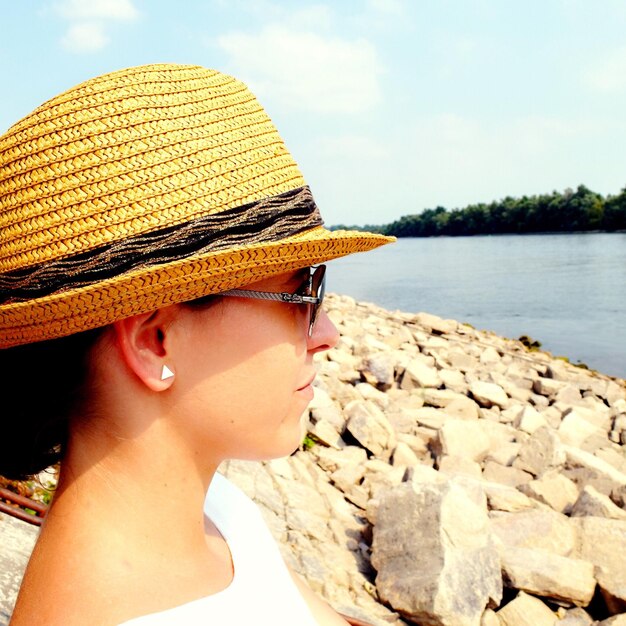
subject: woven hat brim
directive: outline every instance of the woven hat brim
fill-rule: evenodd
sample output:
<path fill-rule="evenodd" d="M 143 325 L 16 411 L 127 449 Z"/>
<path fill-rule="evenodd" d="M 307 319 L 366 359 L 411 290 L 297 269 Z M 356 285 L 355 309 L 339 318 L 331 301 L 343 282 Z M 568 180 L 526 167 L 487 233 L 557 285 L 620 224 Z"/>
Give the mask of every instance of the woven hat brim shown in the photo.
<path fill-rule="evenodd" d="M 240 287 L 265 278 L 354 253 L 366 251 L 394 241 L 393 237 L 358 231 L 329 231 L 322 226 L 278 241 L 197 254 L 165 264 L 144 267 L 100 282 L 27 301 L 3 305 L 0 309 L 0 348 L 56 338 L 107 325 L 123 318 L 151 311 L 165 306 Z"/>

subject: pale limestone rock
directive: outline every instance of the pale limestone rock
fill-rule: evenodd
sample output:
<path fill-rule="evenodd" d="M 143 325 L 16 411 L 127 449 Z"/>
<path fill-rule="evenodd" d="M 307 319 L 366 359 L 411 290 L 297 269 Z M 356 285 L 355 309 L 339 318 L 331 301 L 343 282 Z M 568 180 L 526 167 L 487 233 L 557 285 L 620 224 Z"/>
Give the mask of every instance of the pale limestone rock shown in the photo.
<path fill-rule="evenodd" d="M 574 405 L 582 403 L 582 396 L 578 387 L 572 384 L 569 384 L 564 387 L 558 390 L 555 397 L 555 401 L 562 402 L 567 404 Z"/>
<path fill-rule="evenodd" d="M 577 500 L 579 495 L 579 490 L 574 482 L 554 469 L 545 473 L 539 478 L 518 487 L 520 491 L 530 497 L 549 506 L 556 511 L 562 513 L 569 513 Z"/>
<path fill-rule="evenodd" d="M 496 449 L 491 449 L 486 457 L 486 461 L 493 461 L 501 465 L 506 466 L 511 466 L 517 457 L 521 448 L 521 443 L 517 441 L 505 443 Z"/>
<path fill-rule="evenodd" d="M 492 601 L 499 602 L 502 590 L 499 559 L 489 533 L 484 496 L 482 506 L 459 485 L 451 482 L 444 484 L 404 484 L 380 494 L 376 522 L 373 529 L 372 563 L 377 570 L 376 585 L 381 598 L 396 610 L 418 622 L 446 626 L 477 626 L 487 604 Z"/>
<path fill-rule="evenodd" d="M 390 400 L 387 394 L 368 383 L 359 383 L 355 385 L 355 389 L 362 396 L 364 400 L 368 400 L 374 403 L 383 411 L 389 408 Z"/>
<path fill-rule="evenodd" d="M 501 623 L 496 613 L 491 609 L 486 609 L 481 618 L 480 622 L 480 626 L 501 626 Z"/>
<path fill-rule="evenodd" d="M 576 517 L 593 516 L 626 521 L 626 511 L 617 506 L 609 497 L 599 492 L 590 485 L 586 485 L 581 492 L 571 511 L 571 516 Z"/>
<path fill-rule="evenodd" d="M 326 472 L 331 473 L 347 465 L 351 465 L 356 466 L 365 463 L 367 459 L 367 453 L 363 448 L 356 446 L 347 446 L 341 450 L 336 450 L 327 448 L 320 446 L 314 446 L 306 455 L 301 455 L 308 459 L 309 455 L 315 458 L 320 468 Z"/>
<path fill-rule="evenodd" d="M 580 607 L 576 607 L 565 611 L 563 616 L 558 622 L 558 626 L 593 626 L 594 621 L 586 611 Z"/>
<path fill-rule="evenodd" d="M 424 407 L 414 411 L 413 415 L 417 423 L 423 426 L 437 430 L 440 429 L 449 418 L 448 414 L 444 410 L 431 407 Z"/>
<path fill-rule="evenodd" d="M 470 384 L 470 391 L 474 399 L 482 406 L 488 407 L 495 405 L 503 409 L 507 408 L 509 401 L 508 397 L 502 387 L 493 383 L 479 381 L 475 381 Z"/>
<path fill-rule="evenodd" d="M 593 565 L 588 561 L 560 556 L 542 550 L 514 547 L 504 545 L 500 551 L 503 573 L 506 584 L 514 588 L 537 595 L 571 603 L 581 606 L 587 606 L 591 600 L 596 584 Z"/>
<path fill-rule="evenodd" d="M 574 553 L 578 535 L 577 528 L 574 521 L 564 515 L 548 509 L 532 509 L 523 511 L 509 513 L 494 511 L 490 513 L 492 531 L 501 542 L 506 545 L 544 550 L 560 556 L 568 556 L 585 559 L 585 557 Z"/>
<path fill-rule="evenodd" d="M 568 467 L 578 467 L 590 470 L 597 476 L 604 479 L 609 482 L 615 487 L 626 484 L 626 475 L 613 467 L 612 465 L 594 455 L 571 446 L 564 446 Z"/>
<path fill-rule="evenodd" d="M 534 407 L 528 405 L 523 408 L 515 419 L 514 422 L 515 427 L 529 434 L 532 434 L 540 428 L 549 426 L 544 416 L 537 411 Z"/>
<path fill-rule="evenodd" d="M 415 317 L 416 323 L 425 328 L 437 334 L 446 334 L 453 333 L 457 330 L 458 324 L 455 320 L 445 320 L 437 316 L 423 312 L 419 312 Z"/>
<path fill-rule="evenodd" d="M 485 462 L 483 469 L 483 477 L 487 480 L 507 486 L 513 487 L 517 487 L 526 483 L 530 482 L 533 478 L 532 474 L 515 467 L 506 466 L 490 460 Z"/>
<path fill-rule="evenodd" d="M 540 475 L 545 471 L 549 469 L 562 466 L 566 459 L 566 453 L 556 433 L 547 427 L 543 427 L 534 432 L 530 437 L 527 442 L 522 445 L 518 456 L 513 465 L 518 468 L 531 473 L 536 476 Z"/>
<path fill-rule="evenodd" d="M 490 439 L 485 433 L 479 421 L 473 421 L 454 419 L 448 419 L 441 427 L 439 431 L 439 441 L 442 454 L 464 457 L 473 461 L 479 461 L 483 459 L 489 451 L 490 447 Z"/>
<path fill-rule="evenodd" d="M 558 429 L 558 433 L 561 440 L 564 444 L 581 448 L 587 439 L 594 437 L 599 438 L 599 443 L 608 442 L 607 433 L 580 416 L 578 409 L 574 409 L 565 415 L 562 420 Z"/>
<path fill-rule="evenodd" d="M 480 363 L 484 365 L 492 365 L 501 361 L 501 355 L 491 346 L 486 347 L 480 355 Z"/>
<path fill-rule="evenodd" d="M 502 626 L 555 626 L 557 617 L 542 601 L 530 595 L 520 592 L 517 597 L 503 608 L 496 612 Z"/>
<path fill-rule="evenodd" d="M 446 369 L 444 368 L 439 371 L 440 378 L 447 389 L 459 392 L 465 392 L 467 389 L 467 385 L 463 373 L 457 369 Z"/>
<path fill-rule="evenodd" d="M 626 475 L 626 448 L 619 446 L 614 446 L 610 447 L 605 447 L 595 450 L 594 455 L 598 458 L 606 462 L 622 474 Z"/>
<path fill-rule="evenodd" d="M 329 422 L 327 420 L 321 419 L 314 424 L 309 426 L 308 432 L 320 441 L 329 446 L 336 449 L 341 449 L 346 445 L 336 428 Z"/>
<path fill-rule="evenodd" d="M 458 401 L 464 402 L 465 401 L 471 401 L 464 395 L 449 389 L 443 389 L 427 388 L 420 391 L 425 405 L 440 408 L 445 408 L 453 402 Z"/>
<path fill-rule="evenodd" d="M 562 410 L 563 418 L 572 412 L 576 412 L 578 416 L 596 427 L 606 433 L 610 430 L 611 421 L 610 408 L 597 400 L 590 398 L 584 397 L 585 406 L 572 406 L 568 405 L 564 406 L 556 402 L 554 406 Z"/>
<path fill-rule="evenodd" d="M 420 461 L 416 453 L 410 445 L 398 437 L 398 442 L 393 452 L 392 460 L 393 466 L 400 466 L 409 467 L 420 463 Z"/>
<path fill-rule="evenodd" d="M 511 512 L 520 511 L 532 508 L 535 506 L 534 502 L 520 491 L 514 487 L 510 487 L 487 481 L 483 481 L 482 486 L 487 496 L 488 506 L 489 510 Z"/>
<path fill-rule="evenodd" d="M 595 573 L 597 581 L 607 606 L 612 613 L 626 612 L 626 570 L 624 558 L 626 554 L 626 522 L 618 520 L 595 517 L 578 517 L 571 520 L 579 530 L 579 542 L 574 557 L 592 562 L 596 568 Z"/>
<path fill-rule="evenodd" d="M 533 389 L 537 394 L 548 397 L 555 396 L 560 390 L 566 386 L 564 383 L 556 380 L 539 376 L 534 380 Z"/>
<path fill-rule="evenodd" d="M 435 368 L 425 364 L 423 362 L 413 359 L 407 366 L 400 385 L 402 389 L 408 389 L 430 387 L 437 388 L 441 386 L 442 382 Z"/>
<path fill-rule="evenodd" d="M 365 465 L 366 469 L 366 473 L 362 485 L 368 494 L 370 498 L 377 498 L 380 491 L 389 489 L 403 483 L 407 468 L 403 466 L 394 467 L 384 464 L 386 467 L 373 468 L 372 461 L 368 461 Z"/>
<path fill-rule="evenodd" d="M 479 464 L 467 458 L 462 456 L 444 455 L 438 459 L 438 467 L 439 471 L 448 476 L 465 475 L 480 479 L 482 472 L 481 468 Z"/>
<path fill-rule="evenodd" d="M 445 407 L 446 413 L 452 417 L 461 419 L 474 420 L 479 418 L 479 408 L 476 402 L 468 397 L 464 396 L 454 400 Z"/>
<path fill-rule="evenodd" d="M 388 352 L 377 352 L 364 357 L 360 369 L 361 373 L 367 382 L 375 386 L 377 385 L 384 389 L 388 388 L 394 383 L 394 370 L 395 364 L 394 355 Z"/>
<path fill-rule="evenodd" d="M 415 435 L 404 433 L 398 433 L 397 436 L 398 445 L 401 441 L 404 445 L 408 446 L 419 460 L 429 453 L 429 449 L 427 441 L 423 437 L 419 437 Z"/>
<path fill-rule="evenodd" d="M 362 446 L 377 456 L 388 458 L 395 447 L 396 441 L 394 429 L 380 409 L 373 403 L 365 401 L 354 401 L 346 406 L 345 412 L 348 417 L 346 428 Z"/>
<path fill-rule="evenodd" d="M 453 368 L 462 372 L 474 371 L 478 365 L 478 359 L 471 355 L 457 348 L 452 348 L 448 354 L 448 361 Z"/>

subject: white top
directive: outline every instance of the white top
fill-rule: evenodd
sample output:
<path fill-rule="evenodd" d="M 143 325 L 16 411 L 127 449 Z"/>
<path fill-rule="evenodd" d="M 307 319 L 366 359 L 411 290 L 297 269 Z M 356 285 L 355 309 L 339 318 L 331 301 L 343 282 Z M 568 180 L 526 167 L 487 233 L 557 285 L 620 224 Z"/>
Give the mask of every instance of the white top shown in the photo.
<path fill-rule="evenodd" d="M 212 521 L 226 541 L 230 551 L 233 564 L 234 574 L 231 584 L 223 590 L 209 596 L 160 612 L 140 617 L 124 622 L 121 626 L 198 626 L 202 625 L 239 626 L 250 624 L 257 626 L 317 626 L 316 622 L 288 570 L 276 544 L 255 503 L 222 475 L 216 474 L 211 483 L 204 505 L 205 515 Z"/>

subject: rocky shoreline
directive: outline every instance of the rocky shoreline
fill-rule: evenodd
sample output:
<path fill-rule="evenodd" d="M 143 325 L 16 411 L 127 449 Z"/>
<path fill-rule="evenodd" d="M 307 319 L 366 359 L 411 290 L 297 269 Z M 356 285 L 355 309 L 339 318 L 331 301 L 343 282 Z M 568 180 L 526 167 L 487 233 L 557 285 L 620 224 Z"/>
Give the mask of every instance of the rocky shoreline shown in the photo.
<path fill-rule="evenodd" d="M 626 382 L 580 368 L 540 351 L 530 352 L 522 343 L 426 314 L 393 312 L 346 297 L 330 296 L 326 308 L 342 334 L 341 343 L 320 360 L 315 398 L 310 408 L 309 436 L 318 443 L 285 459 L 259 464 L 231 462 L 222 469 L 260 504 L 288 559 L 335 608 L 377 625 L 514 626 L 626 624 Z"/>
<path fill-rule="evenodd" d="M 230 461 L 220 470 L 258 502 L 288 561 L 338 610 L 378 626 L 408 624 L 458 626 L 626 625 L 626 382 L 572 365 L 543 352 L 529 352 L 521 343 L 431 315 L 394 312 L 331 293 L 327 298 L 327 310 L 343 336 L 338 346 L 321 357 L 314 399 L 310 407 L 306 444 L 289 458 L 260 463 Z"/>

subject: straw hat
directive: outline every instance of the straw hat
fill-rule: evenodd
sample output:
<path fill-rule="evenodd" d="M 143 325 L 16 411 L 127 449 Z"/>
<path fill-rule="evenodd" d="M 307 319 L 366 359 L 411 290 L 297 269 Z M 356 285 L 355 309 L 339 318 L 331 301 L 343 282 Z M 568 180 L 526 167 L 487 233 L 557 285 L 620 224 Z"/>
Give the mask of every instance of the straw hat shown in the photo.
<path fill-rule="evenodd" d="M 371 233 L 326 230 L 305 180 L 264 110 L 244 84 L 219 72 L 195 66 L 155 65 L 127 69 L 92 79 L 48 101 L 0 137 L 0 348 L 72 334 L 174 303 L 232 289 L 272 275 L 383 245 L 393 239 Z"/>

